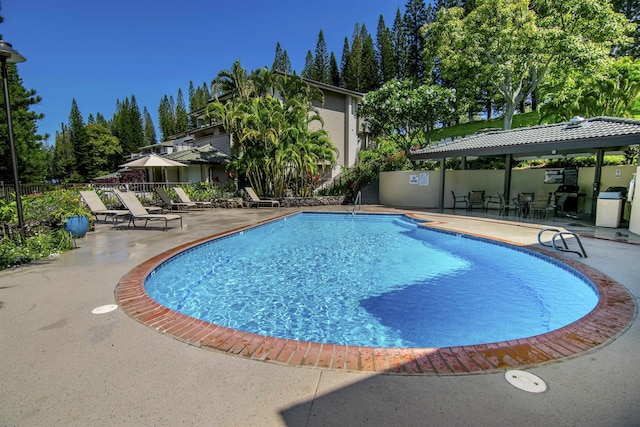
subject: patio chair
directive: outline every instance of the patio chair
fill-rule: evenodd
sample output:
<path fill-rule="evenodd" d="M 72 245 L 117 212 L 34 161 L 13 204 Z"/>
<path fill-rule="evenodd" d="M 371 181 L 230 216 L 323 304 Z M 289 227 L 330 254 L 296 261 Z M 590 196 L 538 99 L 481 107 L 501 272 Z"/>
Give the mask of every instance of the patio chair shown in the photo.
<path fill-rule="evenodd" d="M 485 201 L 485 191 L 470 191 L 467 197 L 467 209 L 472 210 L 474 206 L 480 206 L 482 212 L 486 210 Z"/>
<path fill-rule="evenodd" d="M 115 228 L 117 222 L 117 218 L 126 216 L 129 212 L 128 210 L 122 210 L 108 209 L 104 204 L 99 195 L 93 190 L 79 191 L 82 198 L 91 211 L 97 222 L 98 220 L 98 215 L 104 215 L 105 224 L 110 217 Z"/>
<path fill-rule="evenodd" d="M 245 191 L 246 191 L 250 199 L 250 207 L 268 206 L 273 207 L 279 207 L 280 205 L 279 201 L 275 200 L 267 199 L 263 199 L 259 198 L 255 191 L 252 187 L 245 187 Z"/>
<path fill-rule="evenodd" d="M 516 199 L 514 199 L 516 207 L 516 211 L 518 216 L 522 216 L 523 218 L 527 218 L 531 210 L 531 206 L 533 202 L 535 197 L 535 193 L 519 193 Z"/>
<path fill-rule="evenodd" d="M 499 215 L 507 214 L 510 209 L 515 209 L 515 204 L 510 204 L 505 198 L 503 193 L 498 193 L 497 199 L 493 196 L 487 196 L 486 198 L 485 209 L 488 210 L 492 205 L 496 205 L 499 210 Z"/>
<path fill-rule="evenodd" d="M 196 202 L 174 202 L 169 195 L 165 189 L 161 187 L 157 187 L 155 190 L 162 202 L 165 208 L 170 211 L 177 210 L 188 211 L 192 207 L 196 207 Z"/>
<path fill-rule="evenodd" d="M 531 204 L 531 214 L 533 218 L 547 219 L 549 212 L 555 212 L 556 207 L 552 200 L 551 201 L 552 197 L 549 197 L 545 200 L 544 197 L 536 197 Z"/>
<path fill-rule="evenodd" d="M 468 209 L 468 204 L 467 197 L 465 196 L 456 196 L 453 190 L 451 193 L 453 197 L 453 210 L 455 210 L 458 203 L 464 203 L 465 207 L 465 209 Z"/>
<path fill-rule="evenodd" d="M 204 208 L 209 207 L 209 208 L 213 207 L 212 203 L 211 202 L 203 201 L 192 201 L 188 195 L 184 190 L 182 187 L 174 187 L 174 191 L 175 191 L 181 203 L 185 203 L 189 204 L 194 203 L 197 208 Z"/>
<path fill-rule="evenodd" d="M 133 192 L 121 192 L 118 190 L 114 190 L 114 192 L 128 211 L 129 221 L 127 229 L 132 222 L 135 229 L 136 227 L 135 220 L 145 220 L 145 228 L 147 225 L 148 221 L 164 221 L 164 230 L 166 231 L 168 227 L 168 221 L 176 220 L 180 220 L 180 228 L 182 228 L 182 217 L 177 214 L 170 214 L 148 213 L 145 208 Z"/>

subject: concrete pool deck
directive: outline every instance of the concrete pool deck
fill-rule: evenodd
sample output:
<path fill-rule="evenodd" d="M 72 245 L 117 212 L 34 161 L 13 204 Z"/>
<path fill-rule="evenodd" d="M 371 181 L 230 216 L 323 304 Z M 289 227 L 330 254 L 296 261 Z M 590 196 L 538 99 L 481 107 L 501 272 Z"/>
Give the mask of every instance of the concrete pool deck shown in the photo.
<path fill-rule="evenodd" d="M 545 381 L 549 390 L 540 394 L 527 393 L 512 386 L 504 379 L 504 372 L 449 376 L 398 376 L 271 364 L 189 346 L 133 320 L 120 309 L 104 315 L 91 315 L 93 307 L 114 303 L 114 287 L 125 274 L 148 259 L 178 245 L 294 211 L 287 208 L 274 209 L 214 210 L 184 214 L 185 227 L 162 232 L 158 229 L 119 230 L 103 224 L 79 242 L 79 249 L 63 254 L 57 261 L 36 263 L 0 272 L 0 425 L 179 425 L 350 425 L 640 425 L 640 330 L 637 315 L 629 328 L 612 342 L 578 356 L 525 368 Z M 579 262 L 596 269 L 625 286 L 637 303 L 640 292 L 640 238 L 624 230 L 600 230 L 578 223 L 588 258 L 580 259 L 574 254 L 562 254 L 566 259 Z M 479 218 L 414 211 L 417 215 L 444 223 L 448 228 L 536 246 L 539 227 L 531 223 L 502 222 L 492 218 Z M 626 236 L 625 242 L 620 242 L 616 233 Z M 339 206 L 324 210 L 349 210 Z"/>

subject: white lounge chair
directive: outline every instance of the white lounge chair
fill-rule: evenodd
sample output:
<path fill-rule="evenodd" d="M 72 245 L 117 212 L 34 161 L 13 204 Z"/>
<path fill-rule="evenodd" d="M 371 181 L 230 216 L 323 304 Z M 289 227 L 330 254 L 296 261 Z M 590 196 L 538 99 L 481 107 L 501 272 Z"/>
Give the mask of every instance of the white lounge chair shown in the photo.
<path fill-rule="evenodd" d="M 252 187 L 245 187 L 245 191 L 246 191 L 250 198 L 250 207 L 268 206 L 273 207 L 279 207 L 280 205 L 279 201 L 275 200 L 267 199 L 260 199 Z"/>
<path fill-rule="evenodd" d="M 104 204 L 99 195 L 94 190 L 84 190 L 79 193 L 89 208 L 94 216 L 98 221 L 98 215 L 104 215 L 104 223 L 110 218 L 115 228 L 117 222 L 117 218 L 126 216 L 129 212 L 128 210 L 120 210 L 108 209 Z"/>
<path fill-rule="evenodd" d="M 195 203 L 196 208 L 204 208 L 209 207 L 209 208 L 213 206 L 211 202 L 203 201 L 192 201 L 188 195 L 184 190 L 182 187 L 174 187 L 174 190 L 178 197 L 181 203 L 185 203 L 190 204 Z"/>
<path fill-rule="evenodd" d="M 128 209 L 129 221 L 127 228 L 133 223 L 134 228 L 136 228 L 135 221 L 136 219 L 141 220 L 145 220 L 145 228 L 147 225 L 148 221 L 165 221 L 164 230 L 166 231 L 168 227 L 168 221 L 175 220 L 180 220 L 180 228 L 182 228 L 182 217 L 177 214 L 170 214 L 148 213 L 145 208 L 133 192 L 121 192 L 117 190 L 113 190 L 124 206 Z"/>

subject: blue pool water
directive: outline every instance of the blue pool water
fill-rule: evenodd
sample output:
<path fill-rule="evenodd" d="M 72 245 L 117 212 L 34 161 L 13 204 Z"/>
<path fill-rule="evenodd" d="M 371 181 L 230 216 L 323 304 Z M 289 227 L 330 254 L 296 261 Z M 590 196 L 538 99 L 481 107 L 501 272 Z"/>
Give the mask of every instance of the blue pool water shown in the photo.
<path fill-rule="evenodd" d="M 545 257 L 521 250 L 472 238 L 425 229 L 403 215 L 362 215 L 302 213 L 200 245 L 169 259 L 150 274 L 145 285 L 150 296 L 164 306 L 202 320 L 253 333 L 305 341 L 377 347 L 437 347 L 479 344 L 527 337 L 555 330 L 583 317 L 597 305 L 598 297 L 596 289 L 584 276 Z"/>

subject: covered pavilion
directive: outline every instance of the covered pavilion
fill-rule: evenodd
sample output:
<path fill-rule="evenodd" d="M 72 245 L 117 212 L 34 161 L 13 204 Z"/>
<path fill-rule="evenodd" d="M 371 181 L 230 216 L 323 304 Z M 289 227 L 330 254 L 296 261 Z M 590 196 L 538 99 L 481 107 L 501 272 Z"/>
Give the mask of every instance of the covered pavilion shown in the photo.
<path fill-rule="evenodd" d="M 443 141 L 410 153 L 410 160 L 415 161 L 426 160 L 433 161 L 440 160 L 440 169 L 439 210 L 444 210 L 445 184 L 445 159 L 450 158 L 464 158 L 486 156 L 505 156 L 504 195 L 510 194 L 511 184 L 511 174 L 514 160 L 529 160 L 539 158 L 554 158 L 592 156 L 596 156 L 596 169 L 593 185 L 593 200 L 596 200 L 600 189 L 601 170 L 605 154 L 621 154 L 628 150 L 630 146 L 640 145 L 640 120 L 609 117 L 596 117 L 588 119 L 576 117 L 565 123 L 535 126 L 504 131 L 491 131 L 453 140 Z M 595 216 L 596 203 L 592 203 L 591 216 Z"/>

